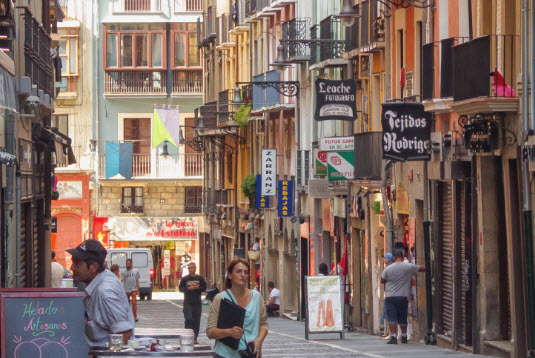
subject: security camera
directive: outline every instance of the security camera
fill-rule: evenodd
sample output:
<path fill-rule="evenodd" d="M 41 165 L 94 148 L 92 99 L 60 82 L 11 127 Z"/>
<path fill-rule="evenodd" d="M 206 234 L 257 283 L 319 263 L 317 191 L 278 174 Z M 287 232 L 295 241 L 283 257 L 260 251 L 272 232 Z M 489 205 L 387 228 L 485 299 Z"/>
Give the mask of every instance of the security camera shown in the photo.
<path fill-rule="evenodd" d="M 39 97 L 35 96 L 36 95 L 31 95 L 26 99 L 27 103 L 31 106 L 36 107 L 40 104 L 40 101 Z"/>

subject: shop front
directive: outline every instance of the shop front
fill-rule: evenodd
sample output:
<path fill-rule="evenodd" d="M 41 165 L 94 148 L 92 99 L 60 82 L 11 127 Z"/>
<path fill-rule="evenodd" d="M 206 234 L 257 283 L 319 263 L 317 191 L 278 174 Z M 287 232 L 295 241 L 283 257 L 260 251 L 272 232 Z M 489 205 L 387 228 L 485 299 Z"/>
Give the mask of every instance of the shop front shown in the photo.
<path fill-rule="evenodd" d="M 197 217 L 116 217 L 108 219 L 107 226 L 109 238 L 109 248 L 150 248 L 153 256 L 155 274 L 154 286 L 163 289 L 177 289 L 180 279 L 188 273 L 187 268 L 188 263 L 192 261 L 198 263 L 200 258 L 199 241 L 199 225 Z"/>

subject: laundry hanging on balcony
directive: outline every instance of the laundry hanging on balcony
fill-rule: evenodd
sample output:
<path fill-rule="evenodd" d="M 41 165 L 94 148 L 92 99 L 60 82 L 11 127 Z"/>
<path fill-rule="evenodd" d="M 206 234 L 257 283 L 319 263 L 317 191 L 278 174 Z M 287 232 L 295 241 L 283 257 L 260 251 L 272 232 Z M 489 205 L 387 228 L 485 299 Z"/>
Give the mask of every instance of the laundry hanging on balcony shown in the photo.
<path fill-rule="evenodd" d="M 504 78 L 500 72 L 495 68 L 495 70 L 493 74 L 494 84 L 494 93 L 499 97 L 514 97 L 515 95 L 515 91 L 506 82 Z"/>
<path fill-rule="evenodd" d="M 178 144 L 180 144 L 180 134 L 179 108 L 154 108 L 154 109 L 152 132 L 152 147 L 154 148 L 166 140 L 173 144 L 178 148 Z"/>

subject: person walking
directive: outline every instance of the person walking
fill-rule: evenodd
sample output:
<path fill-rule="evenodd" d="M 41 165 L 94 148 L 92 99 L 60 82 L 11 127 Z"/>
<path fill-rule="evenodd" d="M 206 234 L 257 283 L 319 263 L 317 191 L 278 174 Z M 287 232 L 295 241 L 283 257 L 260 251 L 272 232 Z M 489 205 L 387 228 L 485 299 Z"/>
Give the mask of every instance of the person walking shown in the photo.
<path fill-rule="evenodd" d="M 277 289 L 272 281 L 268 281 L 268 287 L 269 297 L 265 304 L 267 312 L 268 317 L 273 317 L 275 316 L 274 311 L 275 311 L 279 310 L 280 306 L 280 291 Z"/>
<path fill-rule="evenodd" d="M 211 306 L 206 333 L 208 338 L 216 340 L 214 351 L 219 358 L 241 358 L 239 351 L 245 350 L 248 343 L 253 342 L 256 355 L 260 354 L 263 343 L 268 333 L 268 327 L 266 309 L 262 302 L 260 293 L 247 288 L 250 270 L 249 262 L 240 258 L 235 258 L 229 264 L 226 271 L 225 287 L 225 291 L 216 295 Z M 242 328 L 236 326 L 231 328 L 225 329 L 216 328 L 219 315 L 220 305 L 222 299 L 226 299 L 232 301 L 246 310 L 244 323 Z M 238 350 L 233 349 L 218 340 L 229 337 L 240 340 Z"/>
<path fill-rule="evenodd" d="M 193 329 L 195 336 L 195 344 L 199 344 L 197 340 L 200 328 L 200 323 L 202 311 L 202 306 L 201 293 L 206 292 L 207 286 L 203 277 L 196 274 L 196 264 L 192 260 L 188 265 L 188 274 L 180 280 L 179 291 L 184 293 L 184 299 L 183 312 L 185 320 L 185 328 Z"/>
<path fill-rule="evenodd" d="M 386 316 L 391 334 L 391 337 L 387 344 L 397 344 L 397 325 L 399 325 L 402 332 L 401 343 L 408 343 L 407 336 L 407 325 L 408 299 L 410 295 L 410 289 L 413 275 L 419 271 L 425 271 L 425 266 L 420 266 L 410 263 L 404 261 L 404 254 L 402 250 L 396 250 L 393 255 L 394 262 L 385 268 L 381 275 L 381 283 L 385 284 L 385 296 Z"/>
<path fill-rule="evenodd" d="M 61 288 L 61 285 L 63 278 L 64 273 L 64 269 L 62 265 L 55 260 L 56 253 L 53 249 L 51 252 L 51 257 L 52 261 L 51 266 L 52 275 L 51 280 L 51 284 L 52 288 Z"/>
<path fill-rule="evenodd" d="M 137 311 L 137 295 L 139 291 L 139 284 L 140 274 L 137 269 L 133 268 L 131 259 L 126 259 L 126 270 L 121 273 L 121 275 L 125 291 L 128 298 L 129 303 L 131 304 L 135 322 L 138 322 Z"/>
<path fill-rule="evenodd" d="M 318 268 L 319 272 L 318 276 L 329 276 L 328 267 L 326 263 L 323 262 L 319 264 Z"/>
<path fill-rule="evenodd" d="M 73 279 L 86 285 L 83 290 L 86 295 L 83 299 L 85 310 L 85 334 L 89 347 L 105 346 L 108 341 L 108 334 L 122 334 L 124 345 L 133 335 L 134 325 L 134 318 L 124 289 L 121 283 L 115 275 L 104 267 L 104 262 L 107 252 L 99 241 L 91 239 L 83 242 L 75 248 L 66 251 L 72 255 L 73 262 L 71 269 L 73 273 Z"/>

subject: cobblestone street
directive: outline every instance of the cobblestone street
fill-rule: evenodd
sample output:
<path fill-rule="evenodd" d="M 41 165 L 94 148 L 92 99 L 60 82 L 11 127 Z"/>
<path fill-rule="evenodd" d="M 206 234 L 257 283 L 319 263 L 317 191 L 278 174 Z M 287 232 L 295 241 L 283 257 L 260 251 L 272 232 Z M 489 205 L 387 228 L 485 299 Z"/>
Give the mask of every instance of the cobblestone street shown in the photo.
<path fill-rule="evenodd" d="M 342 341 L 337 334 L 328 335 L 322 335 L 318 338 L 308 341 L 304 338 L 304 323 L 280 318 L 269 318 L 269 332 L 263 347 L 263 358 L 274 357 L 280 358 L 287 357 L 368 357 L 377 358 L 388 357 L 413 358 L 451 357 L 484 357 L 476 355 L 461 353 L 413 342 L 407 345 L 387 345 L 385 340 L 380 337 L 356 333 L 346 333 L 346 339 Z M 151 301 L 144 301 L 138 302 L 138 311 L 139 321 L 136 326 L 146 328 L 151 327 L 168 328 L 185 326 L 182 311 L 182 303 L 180 293 L 168 293 L 155 293 L 155 299 Z M 209 340 L 205 333 L 205 329 L 209 310 L 209 306 L 203 306 L 203 315 L 201 321 L 201 330 L 199 338 L 200 343 L 213 345 L 213 341 Z"/>

